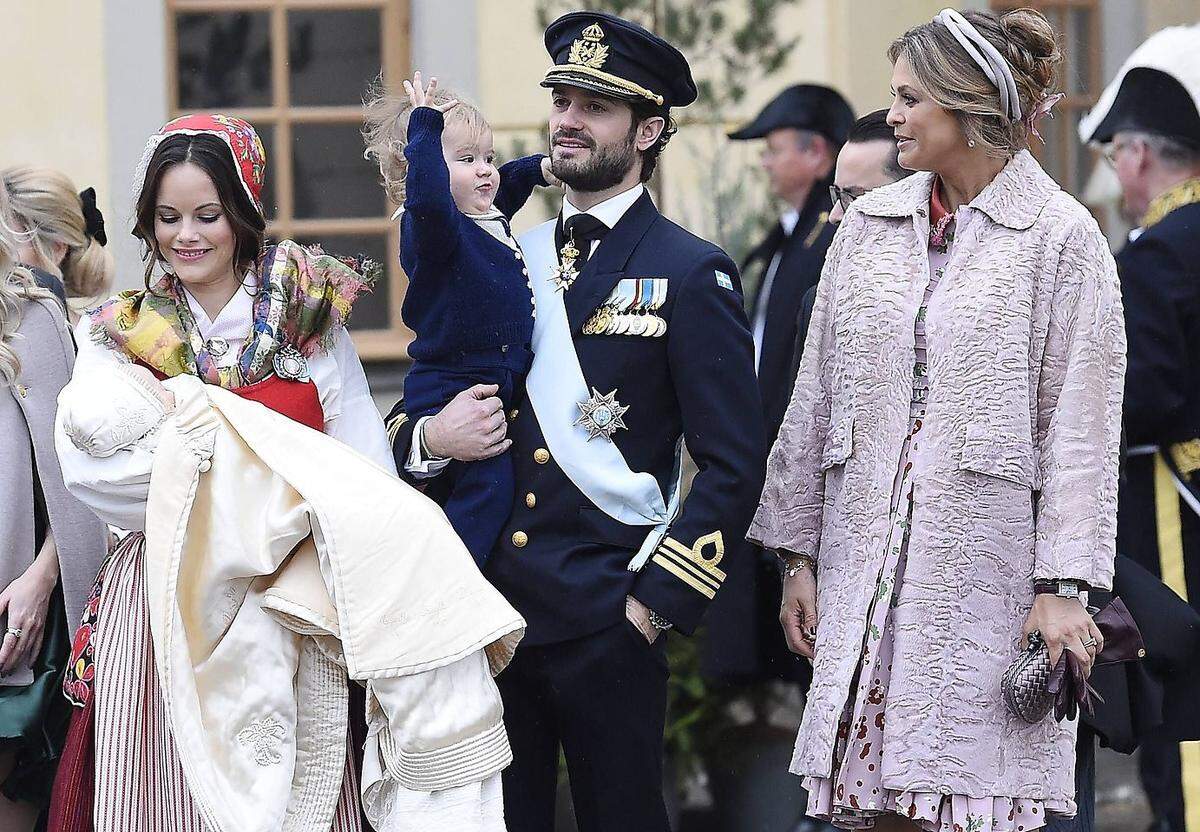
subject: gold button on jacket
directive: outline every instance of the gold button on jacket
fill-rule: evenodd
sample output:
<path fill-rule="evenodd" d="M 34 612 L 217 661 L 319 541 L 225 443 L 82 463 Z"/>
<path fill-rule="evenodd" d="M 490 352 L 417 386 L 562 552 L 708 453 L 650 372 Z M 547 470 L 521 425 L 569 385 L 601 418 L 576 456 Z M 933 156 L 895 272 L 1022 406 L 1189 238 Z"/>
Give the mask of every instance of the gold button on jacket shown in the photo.
<path fill-rule="evenodd" d="M 528 543 L 528 535 L 522 531 L 513 532 L 512 539 L 513 545 L 518 548 L 522 548 Z"/>
<path fill-rule="evenodd" d="M 525 497 L 525 504 L 527 508 L 532 509 L 536 507 L 537 499 L 535 493 L 529 492 Z"/>
<path fill-rule="evenodd" d="M 546 464 L 550 459 L 550 452 L 544 448 L 539 448 L 534 451 L 533 457 L 535 462 L 539 464 Z"/>

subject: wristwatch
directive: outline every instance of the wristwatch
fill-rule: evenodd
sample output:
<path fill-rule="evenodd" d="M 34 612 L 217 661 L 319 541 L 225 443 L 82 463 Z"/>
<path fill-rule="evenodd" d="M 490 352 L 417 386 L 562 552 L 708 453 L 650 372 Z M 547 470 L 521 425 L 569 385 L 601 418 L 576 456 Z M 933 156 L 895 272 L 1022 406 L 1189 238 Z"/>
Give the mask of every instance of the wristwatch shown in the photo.
<path fill-rule="evenodd" d="M 1034 589 L 1035 594 L 1052 594 L 1061 598 L 1078 599 L 1082 590 L 1086 590 L 1086 584 L 1080 580 L 1070 579 L 1055 579 L 1051 580 L 1035 580 Z"/>

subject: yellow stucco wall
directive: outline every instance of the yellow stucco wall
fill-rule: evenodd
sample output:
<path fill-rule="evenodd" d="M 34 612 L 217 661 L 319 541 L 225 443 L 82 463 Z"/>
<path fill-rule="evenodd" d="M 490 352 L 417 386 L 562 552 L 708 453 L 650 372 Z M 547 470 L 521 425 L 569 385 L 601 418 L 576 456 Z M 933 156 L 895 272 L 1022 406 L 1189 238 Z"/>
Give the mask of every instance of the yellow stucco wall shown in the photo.
<path fill-rule="evenodd" d="M 107 138 L 103 36 L 103 0 L 0 0 L 0 110 L 4 120 L 0 135 L 0 166 L 27 164 L 57 168 L 71 177 L 80 188 L 95 185 L 102 210 L 108 211 L 109 156 Z"/>

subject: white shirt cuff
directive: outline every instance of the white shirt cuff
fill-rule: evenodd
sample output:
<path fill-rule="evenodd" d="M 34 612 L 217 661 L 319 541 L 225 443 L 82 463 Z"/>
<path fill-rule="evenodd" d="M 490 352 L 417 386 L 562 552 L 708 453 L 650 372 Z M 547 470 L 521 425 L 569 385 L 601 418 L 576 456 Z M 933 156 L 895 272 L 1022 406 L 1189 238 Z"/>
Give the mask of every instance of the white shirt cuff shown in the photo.
<path fill-rule="evenodd" d="M 437 457 L 426 457 L 422 452 L 422 440 L 425 423 L 431 416 L 418 418 L 413 431 L 410 451 L 404 467 L 407 473 L 418 479 L 424 479 L 433 477 L 441 473 L 451 461 L 449 458 Z"/>

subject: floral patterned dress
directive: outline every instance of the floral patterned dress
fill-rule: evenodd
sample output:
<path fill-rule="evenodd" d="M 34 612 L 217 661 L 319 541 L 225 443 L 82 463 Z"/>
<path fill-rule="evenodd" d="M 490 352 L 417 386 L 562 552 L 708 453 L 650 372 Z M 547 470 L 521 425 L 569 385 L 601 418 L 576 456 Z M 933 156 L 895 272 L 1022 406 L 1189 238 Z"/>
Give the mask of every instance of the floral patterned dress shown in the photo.
<path fill-rule="evenodd" d="M 884 786 L 882 768 L 884 731 L 893 647 L 892 614 L 904 576 L 913 503 L 910 453 L 918 447 L 929 387 L 925 332 L 926 315 L 930 300 L 945 274 L 955 233 L 955 216 L 942 208 L 935 185 L 931 205 L 930 276 L 914 327 L 915 356 L 909 432 L 902 446 L 890 507 L 891 523 L 886 541 L 887 553 L 877 581 L 877 591 L 870 606 L 861 663 L 851 686 L 852 695 L 839 722 L 834 752 L 833 777 L 804 777 L 803 785 L 810 793 L 808 813 L 843 829 L 860 830 L 873 829 L 879 815 L 898 814 L 913 821 L 923 832 L 1025 832 L 1045 826 L 1047 810 L 1067 809 L 1051 802 L 1004 797 L 973 797 L 889 789 Z"/>

